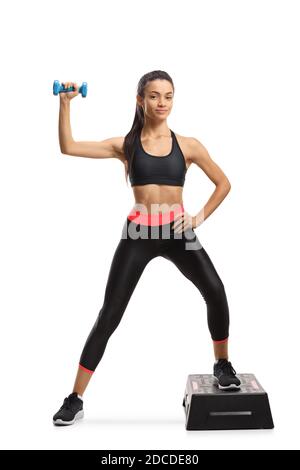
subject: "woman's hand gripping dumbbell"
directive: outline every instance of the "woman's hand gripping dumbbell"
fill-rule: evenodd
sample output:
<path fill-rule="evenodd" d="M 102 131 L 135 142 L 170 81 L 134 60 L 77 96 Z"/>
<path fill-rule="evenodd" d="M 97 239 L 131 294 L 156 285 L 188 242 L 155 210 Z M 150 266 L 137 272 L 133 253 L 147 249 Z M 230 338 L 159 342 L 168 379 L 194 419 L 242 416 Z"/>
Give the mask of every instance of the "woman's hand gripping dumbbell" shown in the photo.
<path fill-rule="evenodd" d="M 80 93 L 82 94 L 82 97 L 86 97 L 87 93 L 87 83 L 85 82 L 82 83 L 81 87 L 78 86 L 77 83 L 71 82 L 63 82 L 62 84 L 57 80 L 55 80 L 53 84 L 53 92 L 54 96 L 59 94 L 61 99 L 66 99 L 70 100 L 76 96 Z"/>

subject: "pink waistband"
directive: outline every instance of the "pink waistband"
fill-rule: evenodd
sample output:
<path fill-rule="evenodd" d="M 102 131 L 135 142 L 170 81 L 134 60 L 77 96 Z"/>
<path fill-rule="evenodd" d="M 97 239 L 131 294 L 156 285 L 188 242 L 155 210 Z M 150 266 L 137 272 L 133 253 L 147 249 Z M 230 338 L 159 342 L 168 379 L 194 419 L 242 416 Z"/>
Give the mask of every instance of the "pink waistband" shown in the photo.
<path fill-rule="evenodd" d="M 176 205 L 174 210 L 168 211 L 163 213 L 151 214 L 145 214 L 140 212 L 133 209 L 126 218 L 137 224 L 145 225 L 149 225 L 153 226 L 171 223 L 174 219 L 175 215 L 179 214 L 184 212 L 184 208 L 183 204 L 179 204 L 181 205 Z"/>

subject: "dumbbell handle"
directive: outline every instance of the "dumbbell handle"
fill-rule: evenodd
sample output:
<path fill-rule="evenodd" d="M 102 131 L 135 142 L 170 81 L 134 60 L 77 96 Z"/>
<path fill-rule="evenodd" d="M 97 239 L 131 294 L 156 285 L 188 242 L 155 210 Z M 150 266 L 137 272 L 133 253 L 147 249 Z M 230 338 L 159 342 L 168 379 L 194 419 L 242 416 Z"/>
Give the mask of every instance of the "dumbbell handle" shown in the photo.
<path fill-rule="evenodd" d="M 65 88 L 64 85 L 61 85 L 58 80 L 54 80 L 53 87 L 53 94 L 56 95 L 59 93 L 63 93 L 75 91 L 75 87 L 71 86 L 72 87 Z M 83 82 L 81 86 L 79 87 L 78 92 L 82 94 L 82 97 L 86 97 L 87 93 L 87 82 Z"/>

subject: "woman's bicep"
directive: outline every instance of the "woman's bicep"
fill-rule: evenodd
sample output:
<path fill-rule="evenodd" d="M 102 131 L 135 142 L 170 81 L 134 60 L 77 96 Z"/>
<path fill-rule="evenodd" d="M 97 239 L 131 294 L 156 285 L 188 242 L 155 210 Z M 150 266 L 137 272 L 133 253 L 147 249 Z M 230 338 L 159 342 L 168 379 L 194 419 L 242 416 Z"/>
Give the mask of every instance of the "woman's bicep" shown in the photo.
<path fill-rule="evenodd" d="M 200 168 L 201 168 L 214 184 L 219 184 L 224 183 L 225 180 L 228 185 L 231 185 L 227 177 L 223 171 L 215 161 L 211 157 L 207 149 L 198 139 L 194 138 L 190 138 L 189 142 L 190 146 L 190 153 L 191 157 L 190 160 L 194 163 Z"/>
<path fill-rule="evenodd" d="M 64 154 L 75 156 L 91 158 L 115 158 L 122 159 L 122 150 L 124 139 L 124 137 L 113 137 L 100 141 L 74 141 L 69 144 Z"/>

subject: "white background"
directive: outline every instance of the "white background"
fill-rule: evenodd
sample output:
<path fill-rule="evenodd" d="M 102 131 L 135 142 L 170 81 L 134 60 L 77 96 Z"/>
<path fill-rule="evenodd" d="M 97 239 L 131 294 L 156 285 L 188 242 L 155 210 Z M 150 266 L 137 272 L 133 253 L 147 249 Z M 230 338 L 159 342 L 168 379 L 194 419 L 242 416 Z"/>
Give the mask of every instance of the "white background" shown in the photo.
<path fill-rule="evenodd" d="M 1 449 L 286 449 L 299 448 L 299 290 L 299 108 L 299 25 L 297 1 L 201 1 L 197 0 L 177 1 L 29 1 L 6 1 L 1 10 L 1 235 Z M 238 373 L 253 372 L 268 394 L 275 426 L 274 430 L 216 431 L 186 431 L 182 400 L 188 374 L 212 373 L 213 349 L 206 321 L 206 306 L 198 290 L 171 263 L 157 257 L 147 267 L 84 395 L 85 418 L 71 427 L 57 428 L 52 425 L 52 416 L 72 389 L 81 350 L 101 307 L 111 260 L 121 235 L 123 223 L 134 202 L 131 187 L 126 185 L 123 165 L 116 159 L 91 159 L 61 155 L 58 138 L 59 99 L 52 94 L 53 79 L 88 83 L 88 96 L 71 101 L 71 123 L 74 140 L 97 140 L 126 135 L 133 123 L 137 83 L 142 75 L 158 68 L 169 73 L 175 84 L 174 106 L 167 123 L 177 134 L 199 138 L 233 185 L 226 199 L 196 232 L 224 282 L 230 307 L 229 357 Z M 195 164 L 188 170 L 183 196 L 186 210 L 193 216 L 204 206 L 215 186 Z"/>

